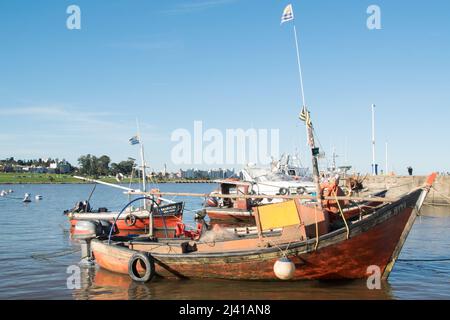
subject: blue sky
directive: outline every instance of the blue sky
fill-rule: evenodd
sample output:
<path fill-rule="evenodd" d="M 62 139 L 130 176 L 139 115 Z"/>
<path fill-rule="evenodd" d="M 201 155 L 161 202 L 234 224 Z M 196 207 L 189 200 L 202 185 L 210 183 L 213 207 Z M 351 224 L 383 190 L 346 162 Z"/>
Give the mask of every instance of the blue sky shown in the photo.
<path fill-rule="evenodd" d="M 171 162 L 171 132 L 179 127 L 193 130 L 194 120 L 202 120 L 205 128 L 280 128 L 281 152 L 293 152 L 297 147 L 307 165 L 304 125 L 297 118 L 300 108 L 299 85 L 292 24 L 280 25 L 281 12 L 289 1 L 271 0 L 99 1 L 76 0 L 68 1 L 19 1 L 0 2 L 0 158 L 12 156 L 17 158 L 64 157 L 73 162 L 82 154 L 109 155 L 115 162 L 137 154 L 137 149 L 126 142 L 134 133 L 138 116 L 146 149 L 146 156 L 152 167 L 159 169 L 166 163 L 171 170 L 179 168 Z M 389 142 L 389 168 L 403 175 L 410 164 L 419 174 L 434 170 L 449 171 L 450 148 L 447 143 L 450 133 L 450 5 L 449 1 L 314 0 L 294 0 L 293 2 L 300 39 L 306 96 L 321 144 L 329 155 L 333 145 L 339 155 L 338 164 L 343 164 L 345 156 L 359 172 L 371 171 L 371 103 L 377 104 L 377 161 L 383 169 L 385 142 Z M 81 7 L 82 30 L 66 29 L 66 8 L 73 3 Z M 368 30 L 366 8 L 373 3 L 381 7 L 382 30 Z"/>

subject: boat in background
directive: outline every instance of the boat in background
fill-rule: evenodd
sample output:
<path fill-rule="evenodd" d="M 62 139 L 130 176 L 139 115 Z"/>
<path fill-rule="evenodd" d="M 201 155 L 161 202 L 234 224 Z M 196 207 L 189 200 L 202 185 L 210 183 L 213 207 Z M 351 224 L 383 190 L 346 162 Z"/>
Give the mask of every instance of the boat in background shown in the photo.
<path fill-rule="evenodd" d="M 247 165 L 240 173 L 241 180 L 252 184 L 252 190 L 257 194 L 270 195 L 283 194 L 281 195 L 298 194 L 300 195 L 305 194 L 311 194 L 316 191 L 316 187 L 311 178 L 303 176 L 304 177 L 289 175 L 282 171 L 277 165 L 271 169 L 265 168 L 261 168 L 251 165 Z"/>
<path fill-rule="evenodd" d="M 254 184 L 234 178 L 215 180 L 219 185 L 217 190 L 211 193 L 209 198 L 205 202 L 203 211 L 197 214 L 198 217 L 208 216 L 212 223 L 218 223 L 222 224 L 227 222 L 244 223 L 254 225 L 255 221 L 255 216 L 254 212 L 257 207 L 273 203 L 278 203 L 287 200 L 282 198 L 270 198 L 270 195 L 264 194 L 267 198 L 248 198 L 254 195 L 262 195 L 254 190 Z M 385 189 L 377 192 L 365 194 L 366 200 L 362 201 L 347 201 L 342 204 L 341 210 L 346 219 L 349 219 L 362 214 L 375 210 L 382 202 L 375 200 L 371 201 L 370 198 L 384 198 L 388 190 Z M 333 180 L 330 182 L 325 182 L 321 184 L 320 196 L 342 196 L 347 195 L 339 185 L 339 180 Z M 340 209 L 337 205 L 336 200 L 323 200 L 323 208 L 330 213 L 331 222 L 340 221 Z M 289 195 L 278 193 L 274 196 L 285 195 Z M 226 197 L 228 195 L 237 197 L 238 198 Z M 239 194 L 246 197 L 239 198 Z M 304 199 L 302 202 L 312 201 Z"/>
<path fill-rule="evenodd" d="M 107 208 L 100 208 L 96 210 L 91 209 L 88 202 L 79 202 L 71 211 L 67 210 L 65 213 L 70 221 L 72 234 L 75 230 L 76 224 L 80 221 L 92 221 L 101 223 L 109 228 L 113 227 L 117 236 L 126 236 L 142 234 L 149 234 L 152 229 L 153 236 L 160 237 L 173 237 L 176 235 L 178 226 L 182 220 L 184 206 L 184 202 L 178 202 L 166 204 L 152 205 L 152 201 L 147 201 L 147 208 L 140 207 L 136 208 L 129 206 L 122 216 L 118 212 L 114 211 L 110 212 Z"/>
<path fill-rule="evenodd" d="M 139 234 L 148 234 L 151 236 L 162 236 L 168 237 L 175 236 L 179 230 L 182 223 L 184 204 L 183 202 L 177 202 L 161 197 L 159 189 L 155 189 L 149 190 L 154 194 L 151 198 L 141 201 L 141 205 L 136 208 L 129 206 L 123 215 L 118 212 L 109 212 L 105 206 L 94 211 L 91 207 L 89 201 L 95 190 L 95 186 L 87 200 L 78 202 L 72 209 L 63 211 L 68 218 L 71 224 L 71 232 L 75 231 L 76 224 L 80 221 L 94 221 L 114 229 L 116 235 L 121 236 L 125 236 Z M 78 176 L 74 176 L 74 178 L 123 190 L 129 193 L 136 192 L 146 192 L 147 188 L 146 176 L 147 177 L 143 145 L 139 134 L 129 139 L 131 145 L 140 144 L 140 148 L 142 177 L 142 191 L 107 182 Z M 121 182 L 124 178 L 123 174 L 120 173 L 116 175 L 116 181 Z"/>

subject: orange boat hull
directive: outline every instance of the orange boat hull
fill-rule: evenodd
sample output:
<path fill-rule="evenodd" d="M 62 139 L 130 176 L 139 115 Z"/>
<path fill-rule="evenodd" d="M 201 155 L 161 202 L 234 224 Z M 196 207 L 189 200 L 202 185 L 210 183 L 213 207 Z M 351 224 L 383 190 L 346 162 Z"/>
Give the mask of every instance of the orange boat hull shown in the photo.
<path fill-rule="evenodd" d="M 312 279 L 354 279 L 367 278 L 369 266 L 377 266 L 383 274 L 391 262 L 399 244 L 404 240 L 416 216 L 413 210 L 421 191 L 417 191 L 407 196 L 399 202 L 386 206 L 369 217 L 353 224 L 350 228 L 349 239 L 344 228 L 320 237 L 317 244 L 316 239 L 266 248 L 256 247 L 252 250 L 245 250 L 206 252 L 192 252 L 188 254 L 162 254 L 152 253 L 156 267 L 156 273 L 160 276 L 170 278 L 212 278 L 250 280 L 277 280 L 273 268 L 276 261 L 285 254 L 296 266 L 293 280 Z M 97 264 L 108 270 L 124 274 L 128 274 L 128 262 L 135 251 L 127 248 L 114 245 L 110 245 L 95 239 L 92 243 L 92 248 Z"/>

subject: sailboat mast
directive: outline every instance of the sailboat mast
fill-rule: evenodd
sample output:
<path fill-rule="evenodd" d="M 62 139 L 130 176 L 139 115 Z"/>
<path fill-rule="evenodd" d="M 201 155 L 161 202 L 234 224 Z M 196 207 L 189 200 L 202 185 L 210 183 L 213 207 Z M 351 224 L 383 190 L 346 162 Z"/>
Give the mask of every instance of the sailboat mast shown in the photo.
<path fill-rule="evenodd" d="M 372 172 L 373 176 L 377 175 L 377 168 L 375 154 L 375 104 L 372 104 Z"/>
<path fill-rule="evenodd" d="M 142 172 L 142 188 L 143 192 L 146 192 L 146 170 L 144 154 L 144 147 L 142 143 L 141 144 L 141 151 L 140 149 L 141 154 Z"/>
<path fill-rule="evenodd" d="M 388 142 L 386 142 L 385 145 L 385 175 L 388 175 L 389 174 L 388 157 Z"/>
<path fill-rule="evenodd" d="M 142 191 L 145 192 L 146 192 L 146 171 L 144 153 L 144 147 L 140 131 L 138 119 L 136 119 L 137 128 L 138 134 L 138 138 L 140 146 L 141 165 L 142 173 Z M 144 200 L 143 206 L 145 210 L 146 208 L 147 210 L 147 201 Z"/>

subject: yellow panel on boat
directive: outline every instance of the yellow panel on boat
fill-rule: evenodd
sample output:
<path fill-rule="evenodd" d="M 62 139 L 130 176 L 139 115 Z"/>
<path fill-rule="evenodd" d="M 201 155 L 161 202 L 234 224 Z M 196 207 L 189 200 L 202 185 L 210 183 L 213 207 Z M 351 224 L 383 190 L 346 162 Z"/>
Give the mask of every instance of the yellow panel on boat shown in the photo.
<path fill-rule="evenodd" d="M 288 226 L 300 224 L 300 220 L 298 214 L 296 206 L 295 201 L 289 201 L 285 202 L 279 203 L 258 207 L 259 218 L 261 225 L 261 230 L 266 230 L 280 228 Z"/>

